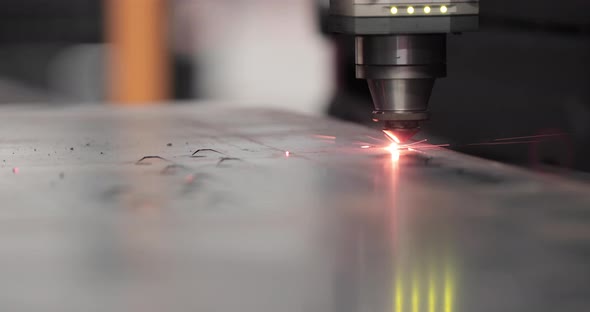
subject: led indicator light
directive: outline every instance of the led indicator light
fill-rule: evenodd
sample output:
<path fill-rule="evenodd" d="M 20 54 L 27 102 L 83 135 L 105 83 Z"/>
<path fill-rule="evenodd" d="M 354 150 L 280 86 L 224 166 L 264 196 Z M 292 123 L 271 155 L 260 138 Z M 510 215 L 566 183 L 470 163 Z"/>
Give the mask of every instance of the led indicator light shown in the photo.
<path fill-rule="evenodd" d="M 394 15 L 398 13 L 398 11 L 397 7 L 391 7 L 390 11 L 392 15 L 393 14 Z"/>
<path fill-rule="evenodd" d="M 429 14 L 431 12 L 431 8 L 429 6 L 425 6 L 424 9 L 424 13 Z"/>
<path fill-rule="evenodd" d="M 408 6 L 407 12 L 410 14 L 414 14 L 415 11 L 413 7 L 411 5 L 409 8 Z"/>
<path fill-rule="evenodd" d="M 448 11 L 448 7 L 443 5 L 440 9 L 441 13 L 447 13 Z"/>

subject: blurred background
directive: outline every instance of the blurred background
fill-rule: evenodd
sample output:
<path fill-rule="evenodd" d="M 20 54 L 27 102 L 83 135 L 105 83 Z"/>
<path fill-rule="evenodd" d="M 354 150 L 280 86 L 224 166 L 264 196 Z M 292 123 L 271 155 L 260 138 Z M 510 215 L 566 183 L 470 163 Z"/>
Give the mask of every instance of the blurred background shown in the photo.
<path fill-rule="evenodd" d="M 354 51 L 352 38 L 330 34 L 327 28 L 328 0 L 1 0 L 0 5 L 0 104 L 20 105 L 34 103 L 40 105 L 145 105 L 149 103 L 175 103 L 169 105 L 201 105 L 193 100 L 215 101 L 216 105 L 235 105 L 278 108 L 316 115 L 328 115 L 345 120 L 370 125 L 371 99 L 364 81 L 354 79 Z M 452 149 L 479 156 L 525 166 L 537 170 L 576 174 L 590 169 L 590 0 L 481 0 L 481 31 L 451 35 L 448 44 L 448 77 L 438 81 L 431 100 L 432 117 L 421 137 L 438 144 L 451 144 Z M 541 135 L 543 139 L 525 140 L 516 144 L 487 144 L 494 139 Z"/>

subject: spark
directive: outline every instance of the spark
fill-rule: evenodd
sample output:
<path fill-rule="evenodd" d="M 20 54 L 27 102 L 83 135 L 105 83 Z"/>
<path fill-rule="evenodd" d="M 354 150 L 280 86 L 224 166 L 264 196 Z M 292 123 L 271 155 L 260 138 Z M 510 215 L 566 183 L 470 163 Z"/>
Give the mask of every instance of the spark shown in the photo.
<path fill-rule="evenodd" d="M 534 140 L 532 141 L 527 141 L 507 142 L 496 142 L 482 143 L 478 143 L 468 144 L 465 146 L 477 146 L 496 145 L 505 145 L 524 144 L 529 144 L 538 143 L 542 141 Z"/>
<path fill-rule="evenodd" d="M 373 140 L 375 140 L 381 142 L 384 140 L 379 138 L 377 138 L 369 135 L 365 136 Z"/>
<path fill-rule="evenodd" d="M 290 157 L 290 153 L 291 154 L 289 151 L 285 151 L 285 155 L 286 157 Z"/>
<path fill-rule="evenodd" d="M 418 144 L 427 142 L 427 139 L 426 139 L 412 143 L 402 145 L 404 146 L 402 147 L 407 147 L 414 146 Z"/>
<path fill-rule="evenodd" d="M 336 138 L 335 136 L 319 135 L 314 135 L 314 137 L 322 139 L 333 140 L 337 139 Z"/>
<path fill-rule="evenodd" d="M 363 149 L 368 149 L 371 147 L 369 145 L 365 145 L 360 147 Z"/>
<path fill-rule="evenodd" d="M 557 133 L 555 134 L 545 134 L 541 135 L 523 136 L 517 137 L 503 138 L 493 140 L 495 141 L 504 141 L 519 140 L 530 139 L 539 138 L 550 137 L 563 136 L 567 136 L 567 134 L 565 133 Z"/>

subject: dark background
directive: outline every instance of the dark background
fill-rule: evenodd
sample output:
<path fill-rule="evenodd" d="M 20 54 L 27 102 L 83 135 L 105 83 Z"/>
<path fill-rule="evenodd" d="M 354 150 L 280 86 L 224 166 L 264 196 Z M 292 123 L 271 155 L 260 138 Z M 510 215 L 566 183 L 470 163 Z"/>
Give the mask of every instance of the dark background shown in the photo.
<path fill-rule="evenodd" d="M 427 137 L 434 143 L 450 143 L 455 150 L 543 170 L 555 170 L 561 168 L 590 171 L 590 0 L 481 0 L 481 31 L 448 36 L 448 77 L 437 82 L 431 101 L 432 119 L 426 126 L 422 136 Z M 50 98 L 56 91 L 45 74 L 52 58 L 69 46 L 81 44 L 104 43 L 102 2 L 97 0 L 1 0 L 0 5 L 0 103 L 28 102 Z M 351 39 L 334 36 L 334 40 L 346 54 L 340 61 L 339 91 L 329 106 L 329 114 L 343 119 L 368 123 L 371 109 L 370 97 L 364 82 L 354 80 L 353 48 Z M 198 94 L 192 94 L 190 88 L 194 70 L 190 63 L 178 56 L 171 61 L 175 74 L 175 98 L 198 98 Z M 534 135 L 539 134 L 559 134 L 534 143 L 502 145 L 471 145 L 501 138 Z M 319 26 L 325 24 L 326 12 L 321 10 Z"/>

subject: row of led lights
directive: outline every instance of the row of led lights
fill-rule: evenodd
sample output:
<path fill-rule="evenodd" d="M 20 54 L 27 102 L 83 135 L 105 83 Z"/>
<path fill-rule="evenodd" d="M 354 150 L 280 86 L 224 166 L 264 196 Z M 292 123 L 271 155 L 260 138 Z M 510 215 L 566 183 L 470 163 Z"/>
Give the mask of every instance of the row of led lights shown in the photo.
<path fill-rule="evenodd" d="M 432 12 L 432 8 L 429 6 L 424 6 L 422 11 L 426 14 L 430 14 Z M 410 6 L 406 8 L 408 14 L 413 14 L 417 11 L 416 10 L 413 6 Z M 443 5 L 439 7 L 440 12 L 444 14 L 448 12 L 448 7 L 444 5 Z M 400 10 L 397 7 L 393 6 L 395 7 L 391 7 L 390 12 L 391 10 L 391 14 L 398 14 Z"/>

